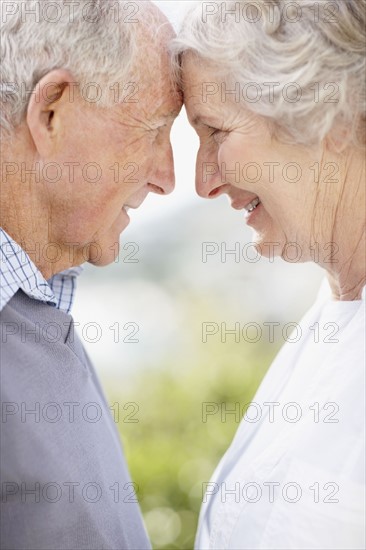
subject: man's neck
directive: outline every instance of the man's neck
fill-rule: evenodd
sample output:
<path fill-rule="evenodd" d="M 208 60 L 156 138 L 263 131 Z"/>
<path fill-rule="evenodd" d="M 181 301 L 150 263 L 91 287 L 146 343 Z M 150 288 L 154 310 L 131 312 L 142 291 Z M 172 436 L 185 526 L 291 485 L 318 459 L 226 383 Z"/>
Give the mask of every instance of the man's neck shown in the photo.
<path fill-rule="evenodd" d="M 55 274 L 74 266 L 82 264 L 85 260 L 82 256 L 81 252 L 60 243 L 52 230 L 51 223 L 52 214 L 44 203 L 42 197 L 47 196 L 47 192 L 43 189 L 44 182 L 35 180 L 35 176 L 23 170 L 23 166 L 29 167 L 34 166 L 35 162 L 32 152 L 27 156 L 25 152 L 30 150 L 27 133 L 19 131 L 15 140 L 2 145 L 1 163 L 3 167 L 0 189 L 1 200 L 0 207 L 0 225 L 8 234 L 27 254 L 46 280 L 50 279 Z M 22 159 L 21 162 L 15 162 L 15 159 Z"/>

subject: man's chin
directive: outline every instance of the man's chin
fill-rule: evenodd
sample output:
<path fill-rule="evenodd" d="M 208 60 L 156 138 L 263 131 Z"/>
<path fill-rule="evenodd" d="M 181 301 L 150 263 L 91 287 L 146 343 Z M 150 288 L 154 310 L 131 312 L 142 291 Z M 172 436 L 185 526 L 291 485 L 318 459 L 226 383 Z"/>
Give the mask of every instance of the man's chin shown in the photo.
<path fill-rule="evenodd" d="M 95 243 L 91 246 L 89 256 L 87 262 L 95 266 L 100 267 L 106 266 L 118 261 L 120 246 L 119 241 L 109 243 L 101 246 L 99 243 Z"/>
<path fill-rule="evenodd" d="M 106 259 L 94 261 L 89 260 L 89 261 L 87 262 L 96 267 L 104 267 L 109 265 L 116 261 L 116 259 L 112 258 L 107 259 L 106 257 Z"/>

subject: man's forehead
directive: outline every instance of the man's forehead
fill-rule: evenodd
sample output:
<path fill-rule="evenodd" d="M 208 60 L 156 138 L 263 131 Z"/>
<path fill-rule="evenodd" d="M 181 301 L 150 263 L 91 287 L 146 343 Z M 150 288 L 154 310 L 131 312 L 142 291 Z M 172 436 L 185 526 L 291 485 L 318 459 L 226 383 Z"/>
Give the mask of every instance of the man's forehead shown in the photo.
<path fill-rule="evenodd" d="M 183 94 L 173 76 L 172 71 L 166 70 L 157 74 L 150 71 L 150 75 L 138 83 L 139 89 L 139 99 L 140 109 L 146 113 L 158 117 L 175 118 L 179 113 L 183 104 Z"/>
<path fill-rule="evenodd" d="M 129 80 L 135 91 L 133 99 L 127 107 L 129 114 L 137 118 L 150 120 L 163 118 L 173 119 L 178 115 L 183 103 L 182 94 L 175 79 L 169 48 L 170 42 L 175 36 L 174 29 L 164 14 L 151 1 L 146 2 L 138 2 L 140 9 L 140 23 L 136 29 L 137 49 L 132 62 Z"/>
<path fill-rule="evenodd" d="M 121 102 L 117 107 L 117 113 L 124 118 L 131 119 L 142 122 L 146 121 L 152 124 L 165 124 L 173 120 L 178 116 L 183 104 L 182 94 L 178 88 L 169 84 L 167 80 L 166 86 L 137 88 L 138 90 L 133 101 Z"/>
<path fill-rule="evenodd" d="M 150 1 L 142 1 L 138 2 L 140 10 L 140 16 L 139 23 L 135 28 L 135 37 L 138 48 L 136 54 L 140 61 L 152 57 L 153 55 L 162 51 L 168 51 L 168 46 L 170 42 L 176 35 L 172 25 L 168 19 L 158 7 Z"/>
<path fill-rule="evenodd" d="M 151 101 L 141 104 L 141 112 L 149 121 L 156 122 L 163 121 L 168 122 L 175 119 L 178 115 L 182 107 L 183 103 L 182 95 L 176 90 L 171 89 L 163 94 L 154 98 L 150 98 Z"/>

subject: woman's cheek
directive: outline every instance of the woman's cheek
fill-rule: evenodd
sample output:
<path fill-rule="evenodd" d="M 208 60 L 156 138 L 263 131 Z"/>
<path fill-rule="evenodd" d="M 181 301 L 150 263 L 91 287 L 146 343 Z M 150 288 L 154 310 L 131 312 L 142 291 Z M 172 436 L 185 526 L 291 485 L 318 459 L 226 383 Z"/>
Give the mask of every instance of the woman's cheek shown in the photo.
<path fill-rule="evenodd" d="M 232 139 L 231 140 L 229 135 L 218 147 L 217 159 L 223 183 L 229 183 L 237 187 L 245 188 L 245 183 L 242 176 L 243 150 L 234 143 Z"/>
<path fill-rule="evenodd" d="M 264 166 L 263 153 L 258 153 L 259 147 L 249 143 L 243 136 L 237 135 L 233 132 L 227 136 L 219 148 L 218 155 L 218 160 L 223 179 L 242 189 L 258 194 L 259 186 L 267 182 L 263 168 Z"/>

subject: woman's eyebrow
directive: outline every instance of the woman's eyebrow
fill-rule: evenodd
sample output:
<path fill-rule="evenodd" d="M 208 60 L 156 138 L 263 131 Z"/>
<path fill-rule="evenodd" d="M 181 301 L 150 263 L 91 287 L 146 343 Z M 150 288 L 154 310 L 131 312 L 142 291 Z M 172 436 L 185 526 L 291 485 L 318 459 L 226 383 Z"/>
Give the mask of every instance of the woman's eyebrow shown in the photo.
<path fill-rule="evenodd" d="M 197 125 L 200 123 L 201 123 L 201 116 L 199 115 L 197 115 L 192 119 L 191 120 L 192 125 L 196 126 Z"/>
<path fill-rule="evenodd" d="M 212 117 L 208 117 L 197 114 L 191 119 L 192 121 L 192 125 L 196 126 L 202 124 L 208 126 L 212 125 L 217 124 L 217 120 L 216 119 Z"/>

